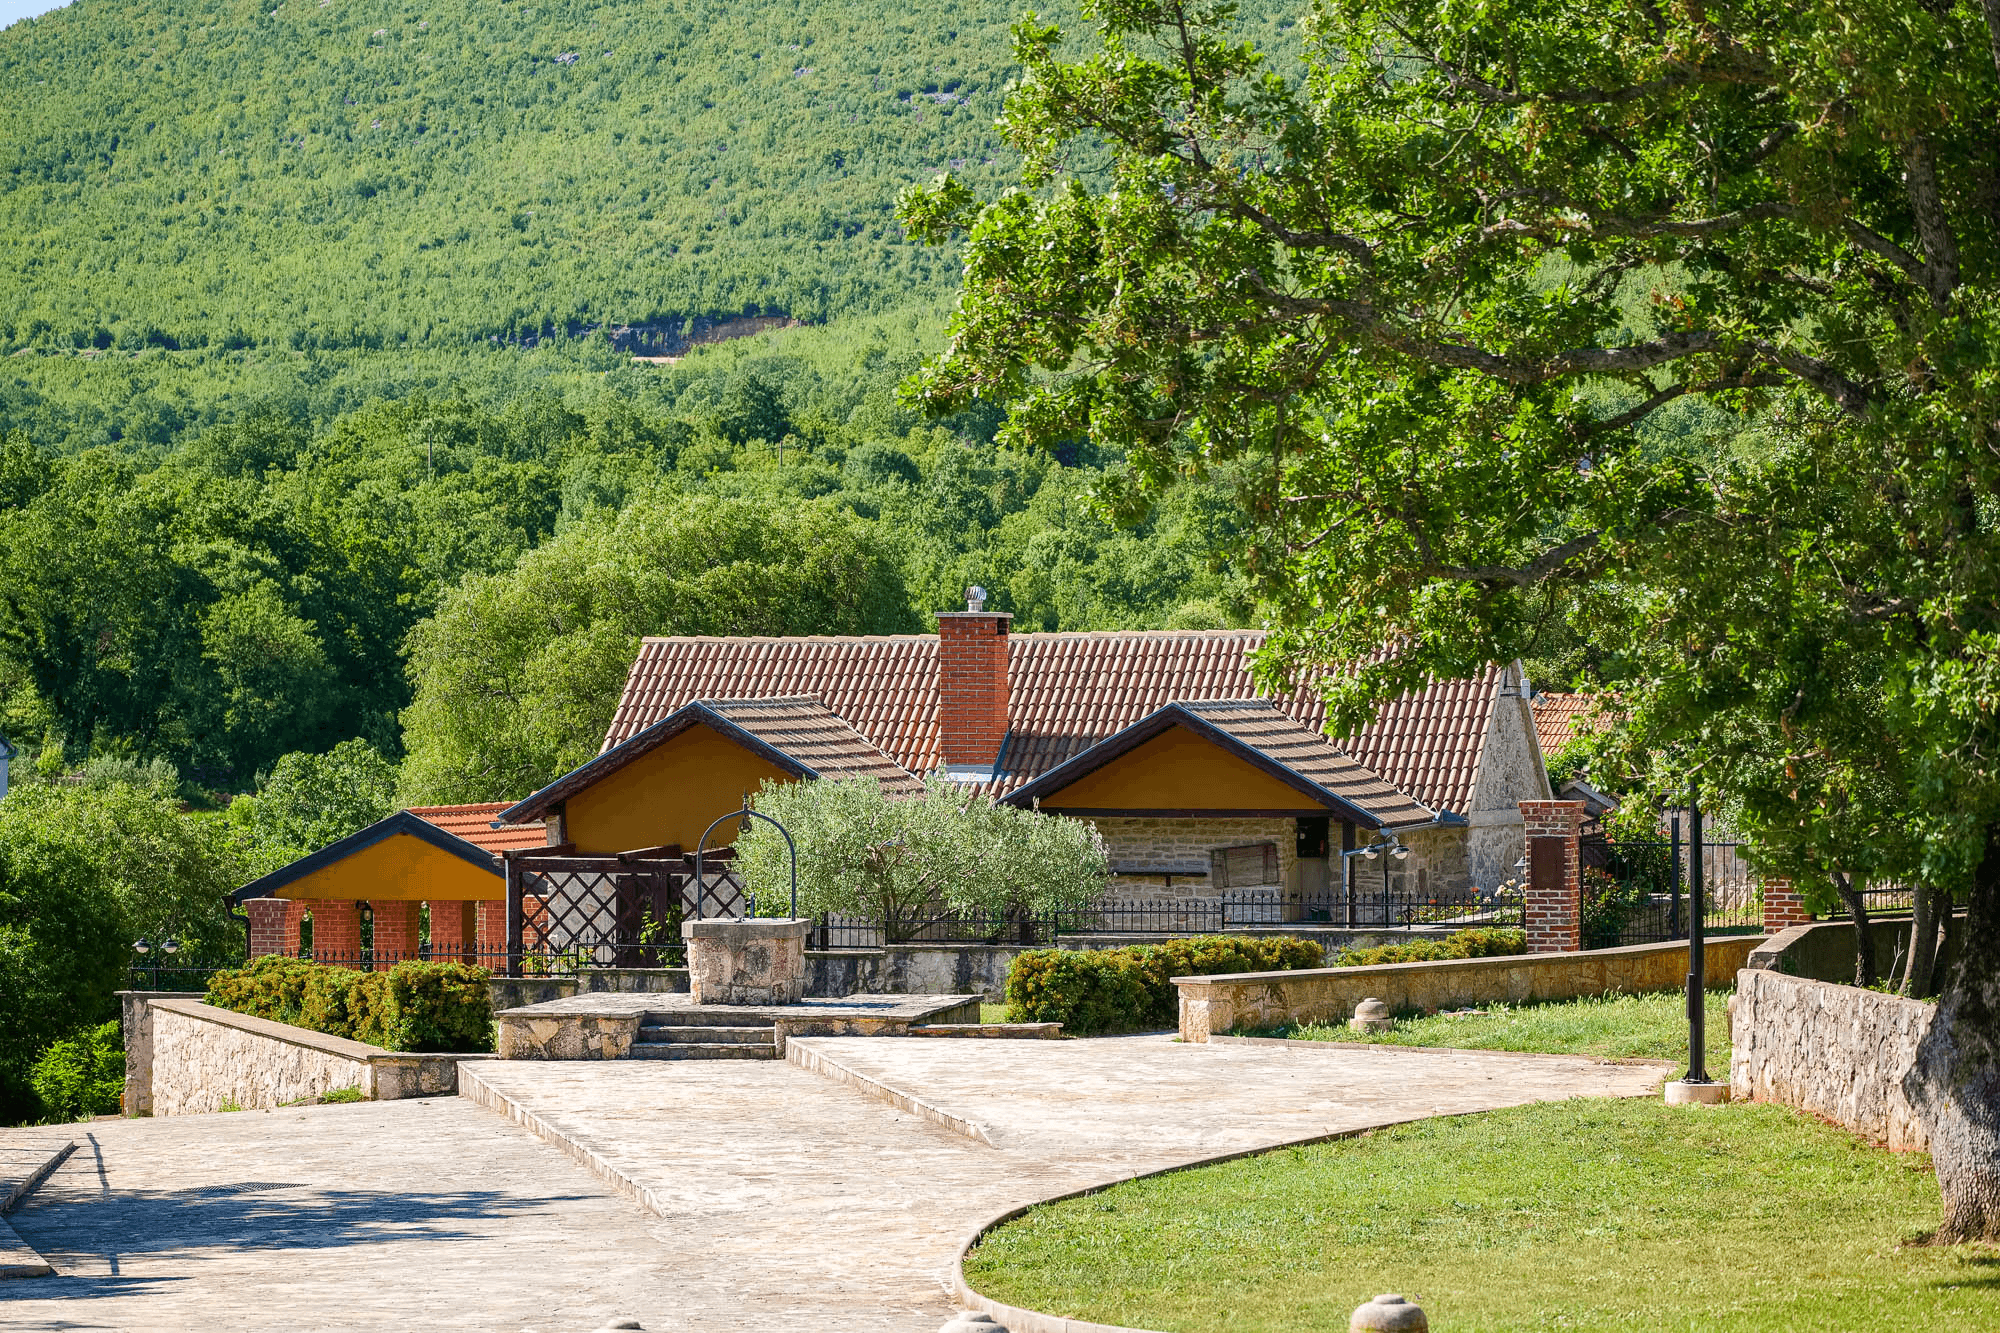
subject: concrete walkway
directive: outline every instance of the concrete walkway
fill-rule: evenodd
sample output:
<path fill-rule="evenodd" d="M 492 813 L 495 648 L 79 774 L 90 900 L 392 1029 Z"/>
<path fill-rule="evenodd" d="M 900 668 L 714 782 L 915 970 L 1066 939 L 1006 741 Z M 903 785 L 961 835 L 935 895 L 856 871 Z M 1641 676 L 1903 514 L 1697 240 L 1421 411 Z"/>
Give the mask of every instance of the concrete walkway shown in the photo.
<path fill-rule="evenodd" d="M 818 1060 L 934 1109 L 932 1119 L 793 1064 L 485 1062 L 465 1069 L 503 1109 L 560 1142 L 550 1143 L 463 1098 L 80 1125 L 84 1146 L 12 1219 L 63 1276 L 0 1284 L 0 1326 L 15 1328 L 279 1329 L 449 1326 L 562 1333 L 634 1316 L 648 1329 L 725 1333 L 786 1327 L 933 1333 L 951 1312 L 936 1278 L 969 1228 L 1002 1208 L 1121 1174 L 1289 1139 L 1435 1113 L 1471 1111 L 1566 1095 L 1642 1095 L 1658 1087 L 1664 1069 L 1567 1058 L 1355 1049 L 1186 1046 L 1155 1038 L 1020 1043 L 817 1038 L 796 1043 Z"/>

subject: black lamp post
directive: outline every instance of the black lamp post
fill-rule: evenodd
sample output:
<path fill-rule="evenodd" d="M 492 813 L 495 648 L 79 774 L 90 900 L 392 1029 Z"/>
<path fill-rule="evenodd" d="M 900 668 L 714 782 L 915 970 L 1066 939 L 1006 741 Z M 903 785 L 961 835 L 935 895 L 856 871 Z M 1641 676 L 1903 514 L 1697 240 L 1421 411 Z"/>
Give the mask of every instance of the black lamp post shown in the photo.
<path fill-rule="evenodd" d="M 1689 971 L 1687 979 L 1687 1006 L 1690 1035 L 1689 1065 L 1684 1082 L 1691 1084 L 1707 1084 L 1712 1082 L 1705 1068 L 1705 928 L 1703 855 L 1704 851 L 1703 818 L 1699 805 L 1697 783 L 1690 779 L 1689 895 Z"/>

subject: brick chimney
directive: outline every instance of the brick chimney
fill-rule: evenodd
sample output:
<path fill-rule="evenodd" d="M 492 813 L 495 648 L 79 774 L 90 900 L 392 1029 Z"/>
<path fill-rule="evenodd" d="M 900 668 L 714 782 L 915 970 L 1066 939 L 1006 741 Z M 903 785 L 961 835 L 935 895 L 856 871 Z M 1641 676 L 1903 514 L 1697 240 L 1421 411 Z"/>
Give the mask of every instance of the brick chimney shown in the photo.
<path fill-rule="evenodd" d="M 968 610 L 939 614 L 939 726 L 941 754 L 947 776 L 956 782 L 983 783 L 992 779 L 1007 727 L 1010 694 L 1008 672 L 1010 614 L 984 611 L 985 590 L 976 587 L 968 589 Z"/>

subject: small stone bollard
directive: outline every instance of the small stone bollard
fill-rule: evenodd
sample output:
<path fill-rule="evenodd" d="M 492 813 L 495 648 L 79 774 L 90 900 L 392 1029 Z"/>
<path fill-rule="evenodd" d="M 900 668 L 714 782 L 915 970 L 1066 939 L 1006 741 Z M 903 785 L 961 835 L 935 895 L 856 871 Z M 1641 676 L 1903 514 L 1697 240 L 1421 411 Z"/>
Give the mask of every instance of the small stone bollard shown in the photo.
<path fill-rule="evenodd" d="M 1363 1032 L 1390 1031 L 1393 1027 L 1393 1019 L 1386 1004 L 1378 998 L 1370 997 L 1363 999 L 1356 1007 L 1349 1024 L 1352 1030 Z"/>
<path fill-rule="evenodd" d="M 986 1314 L 977 1312 L 965 1312 L 956 1316 L 944 1325 L 939 1333 L 1009 1333 L 1005 1326 L 999 1324 Z"/>
<path fill-rule="evenodd" d="M 1399 1294 L 1381 1294 L 1356 1309 L 1350 1319 L 1350 1333 L 1428 1333 L 1428 1321 L 1422 1309 Z"/>

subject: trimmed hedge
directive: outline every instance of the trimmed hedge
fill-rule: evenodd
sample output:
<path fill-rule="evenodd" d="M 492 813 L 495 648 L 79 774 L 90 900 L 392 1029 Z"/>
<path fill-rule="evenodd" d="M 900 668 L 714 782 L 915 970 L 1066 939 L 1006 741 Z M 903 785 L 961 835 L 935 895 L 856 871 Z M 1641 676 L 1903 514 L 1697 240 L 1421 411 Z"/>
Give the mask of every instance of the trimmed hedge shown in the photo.
<path fill-rule="evenodd" d="M 1172 977 L 1305 969 L 1325 966 L 1324 949 L 1314 941 L 1292 937 L 1202 936 L 1106 950 L 1033 949 L 1016 956 L 1010 968 L 1006 991 L 1010 1022 L 1061 1022 L 1070 1035 L 1139 1031 L 1176 1026 L 1179 1002 Z"/>
<path fill-rule="evenodd" d="M 211 979 L 205 1002 L 219 1007 L 397 1051 L 483 1052 L 493 1050 L 493 1020 L 487 969 L 448 962 L 402 962 L 387 971 L 365 971 L 274 955 L 256 959 L 245 968 L 216 973 Z"/>
<path fill-rule="evenodd" d="M 1519 928 L 1477 928 L 1457 932 L 1442 940 L 1422 939 L 1364 949 L 1342 948 L 1331 964 L 1334 968 L 1514 955 L 1526 952 L 1525 931 Z"/>

